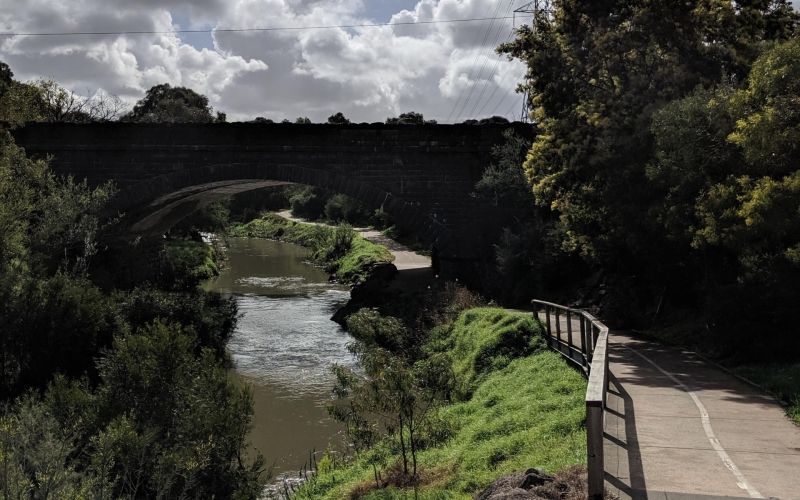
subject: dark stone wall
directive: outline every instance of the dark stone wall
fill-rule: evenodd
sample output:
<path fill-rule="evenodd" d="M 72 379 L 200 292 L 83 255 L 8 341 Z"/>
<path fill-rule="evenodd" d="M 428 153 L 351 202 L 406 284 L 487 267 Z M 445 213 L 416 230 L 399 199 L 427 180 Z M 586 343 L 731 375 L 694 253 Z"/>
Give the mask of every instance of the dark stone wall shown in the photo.
<path fill-rule="evenodd" d="M 322 187 L 354 197 L 375 208 L 383 206 L 401 224 L 406 225 L 437 246 L 443 258 L 474 258 L 470 250 L 476 236 L 471 230 L 471 221 L 482 214 L 479 202 L 470 195 L 484 168 L 491 162 L 491 146 L 502 142 L 502 132 L 512 126 L 520 136 L 533 137 L 532 126 L 523 124 L 451 125 L 402 126 L 398 125 L 256 124 L 29 124 L 12 132 L 18 144 L 34 157 L 52 157 L 51 166 L 57 173 L 70 175 L 96 186 L 110 180 L 121 190 L 112 204 L 114 210 L 126 213 L 129 226 L 141 232 L 158 232 L 189 207 L 199 206 L 213 198 L 262 186 L 267 181 L 292 182 Z"/>

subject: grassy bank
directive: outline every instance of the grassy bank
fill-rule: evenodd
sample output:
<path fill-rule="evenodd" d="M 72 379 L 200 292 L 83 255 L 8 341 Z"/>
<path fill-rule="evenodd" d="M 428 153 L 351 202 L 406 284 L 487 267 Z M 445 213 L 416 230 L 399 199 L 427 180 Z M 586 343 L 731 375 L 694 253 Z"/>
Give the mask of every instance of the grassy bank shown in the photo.
<path fill-rule="evenodd" d="M 213 247 L 205 243 L 187 239 L 169 239 L 166 244 L 167 260 L 168 264 L 176 273 L 185 274 L 195 279 L 200 280 L 208 279 L 219 275 L 219 268 L 217 264 L 218 258 L 216 252 Z"/>
<path fill-rule="evenodd" d="M 469 499 L 495 479 L 512 472 L 533 467 L 551 473 L 586 462 L 584 397 L 586 384 L 582 376 L 563 361 L 559 355 L 546 349 L 540 328 L 529 315 L 488 308 L 478 308 L 464 311 L 455 322 L 435 328 L 423 349 L 430 358 L 447 359 L 457 383 L 452 402 L 439 408 L 435 419 L 438 442 L 433 437 L 429 440 L 433 445 L 422 447 L 418 455 L 419 478 L 419 499 Z M 385 437 L 376 445 L 346 462 L 339 459 L 334 465 L 333 454 L 329 452 L 318 464 L 318 474 L 299 490 L 295 499 L 337 499 L 354 498 L 377 499 L 413 498 L 413 487 L 397 478 L 402 475 L 400 444 L 396 437 Z"/>
<path fill-rule="evenodd" d="M 333 227 L 298 223 L 282 218 L 272 212 L 247 223 L 233 226 L 228 231 L 229 236 L 272 239 L 300 245 L 309 248 L 311 252 L 311 260 L 324 267 L 327 272 L 336 276 L 339 281 L 349 284 L 355 284 L 364 280 L 371 266 L 378 262 L 391 262 L 395 257 L 383 246 L 374 244 L 362 238 L 348 226 Z"/>

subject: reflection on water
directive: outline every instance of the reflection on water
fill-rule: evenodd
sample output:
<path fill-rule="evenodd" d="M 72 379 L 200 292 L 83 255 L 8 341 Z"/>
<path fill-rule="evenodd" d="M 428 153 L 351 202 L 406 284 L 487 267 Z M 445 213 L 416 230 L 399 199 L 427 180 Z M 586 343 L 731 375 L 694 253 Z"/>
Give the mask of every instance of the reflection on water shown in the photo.
<path fill-rule="evenodd" d="M 308 252 L 301 247 L 273 241 L 237 238 L 230 241 L 228 250 L 229 268 L 218 277 L 204 284 L 204 289 L 236 295 L 241 318 L 228 346 L 234 361 L 236 378 L 252 385 L 255 399 L 255 427 L 250 437 L 252 442 L 266 456 L 269 465 L 275 462 L 275 473 L 297 471 L 308 459 L 308 453 L 314 448 L 322 451 L 341 429 L 329 419 L 323 406 L 330 398 L 333 378 L 328 369 L 335 363 L 351 366 L 355 362 L 345 347 L 351 338 L 329 317 L 350 298 L 346 288 L 328 282 L 327 274 L 304 262 Z"/>

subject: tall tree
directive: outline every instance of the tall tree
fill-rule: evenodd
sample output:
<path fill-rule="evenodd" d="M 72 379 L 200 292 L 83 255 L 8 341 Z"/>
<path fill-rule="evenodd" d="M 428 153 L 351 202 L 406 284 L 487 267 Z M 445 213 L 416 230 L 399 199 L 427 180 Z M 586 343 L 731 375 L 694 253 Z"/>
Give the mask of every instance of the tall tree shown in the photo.
<path fill-rule="evenodd" d="M 711 88 L 723 78 L 734 83 L 745 79 L 763 41 L 785 39 L 793 34 L 798 18 L 785 0 L 747 0 L 733 3 L 725 0 L 693 0 L 678 3 L 665 0 L 561 0 L 552 20 L 538 19 L 534 29 L 524 26 L 517 30 L 517 38 L 497 49 L 528 64 L 527 83 L 521 87 L 529 91 L 534 119 L 541 129 L 524 165 L 539 204 L 554 209 L 560 216 L 560 233 L 565 237 L 564 247 L 581 252 L 591 262 L 612 263 L 617 259 L 654 251 L 651 241 L 660 241 L 650 228 L 647 207 L 654 194 L 645 174 L 645 167 L 653 155 L 653 141 L 649 126 L 653 113 L 673 100 L 684 97 L 698 86 Z"/>
<path fill-rule="evenodd" d="M 154 123 L 163 122 L 186 123 L 203 123 L 224 122 L 225 118 L 224 113 L 218 113 L 216 119 L 207 97 L 192 90 L 184 87 L 173 87 L 168 84 L 160 84 L 149 89 L 143 99 L 138 101 L 131 112 L 122 117 L 121 121 Z"/>

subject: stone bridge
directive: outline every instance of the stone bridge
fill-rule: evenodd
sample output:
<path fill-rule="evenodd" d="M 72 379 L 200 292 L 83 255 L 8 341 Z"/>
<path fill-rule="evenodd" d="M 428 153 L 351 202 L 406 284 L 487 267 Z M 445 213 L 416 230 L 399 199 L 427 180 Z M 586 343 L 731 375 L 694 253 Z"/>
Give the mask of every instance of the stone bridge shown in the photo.
<path fill-rule="evenodd" d="M 523 124 L 449 125 L 402 125 L 254 124 L 242 123 L 220 124 L 60 124 L 32 123 L 12 131 L 18 145 L 24 147 L 29 156 L 40 158 L 50 157 L 53 171 L 86 180 L 93 186 L 112 180 L 120 190 L 110 205 L 109 214 L 124 213 L 124 232 L 133 237 L 159 236 L 189 214 L 206 204 L 234 194 L 270 185 L 293 183 L 308 185 L 351 196 L 373 208 L 382 208 L 400 224 L 434 246 L 444 274 L 462 274 L 453 267 L 476 259 L 474 221 L 485 214 L 480 201 L 470 195 L 483 170 L 490 164 L 492 146 L 502 142 L 502 132 L 510 127 L 523 137 L 533 137 L 532 126 Z"/>

